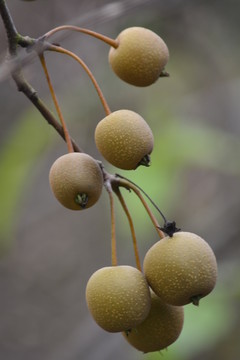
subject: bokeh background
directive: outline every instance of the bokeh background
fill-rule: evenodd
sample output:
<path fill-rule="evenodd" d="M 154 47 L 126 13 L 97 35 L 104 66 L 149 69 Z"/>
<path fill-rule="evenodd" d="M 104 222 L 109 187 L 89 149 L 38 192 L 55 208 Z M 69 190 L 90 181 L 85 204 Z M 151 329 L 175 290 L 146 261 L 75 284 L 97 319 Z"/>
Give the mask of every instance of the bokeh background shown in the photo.
<path fill-rule="evenodd" d="M 60 206 L 50 191 L 48 173 L 53 161 L 67 150 L 64 142 L 23 95 L 17 91 L 4 63 L 7 44 L 3 25 L 0 21 L 0 212 L 0 360 L 111 360 L 143 360 L 196 360 L 200 359 L 237 360 L 240 356 L 240 241 L 240 200 L 239 177 L 240 134 L 239 11 L 239 2 L 232 0 L 157 0 L 139 1 L 71 0 L 39 0 L 32 2 L 9 0 L 8 4 L 20 34 L 38 37 L 57 25 L 70 23 L 87 27 L 115 38 L 121 30 L 129 26 L 145 26 L 158 33 L 166 42 L 170 51 L 170 60 L 166 69 L 170 74 L 170 78 L 163 78 L 149 88 L 138 88 L 125 84 L 112 73 L 107 60 L 108 46 L 82 34 L 64 33 L 55 40 L 81 56 L 93 71 L 112 110 L 127 108 L 140 113 L 149 123 L 156 138 L 151 167 L 129 172 L 117 170 L 104 162 L 106 169 L 113 173 L 118 172 L 139 184 L 154 200 L 169 219 L 174 219 L 183 230 L 195 232 L 204 238 L 215 251 L 219 268 L 219 278 L 215 290 L 196 307 L 189 305 L 185 307 L 185 322 L 183 331 L 176 343 L 161 353 L 143 355 L 134 349 L 118 334 L 108 334 L 96 325 L 88 312 L 85 300 L 85 286 L 92 273 L 101 267 L 110 265 L 110 214 L 108 196 L 104 190 L 99 202 L 93 208 L 80 212 L 72 212 Z M 101 159 L 96 149 L 93 135 L 96 124 L 104 117 L 104 112 L 92 85 L 80 66 L 64 56 L 51 53 L 46 58 L 57 95 L 72 136 L 81 147 L 92 156 Z M 122 191 L 134 219 L 142 260 L 148 248 L 158 240 L 154 228 L 135 195 Z M 118 255 L 119 263 L 135 265 L 129 228 L 120 207 L 116 202 Z M 25 76 L 52 110 L 54 110 L 39 61 L 35 58 L 24 67 Z"/>

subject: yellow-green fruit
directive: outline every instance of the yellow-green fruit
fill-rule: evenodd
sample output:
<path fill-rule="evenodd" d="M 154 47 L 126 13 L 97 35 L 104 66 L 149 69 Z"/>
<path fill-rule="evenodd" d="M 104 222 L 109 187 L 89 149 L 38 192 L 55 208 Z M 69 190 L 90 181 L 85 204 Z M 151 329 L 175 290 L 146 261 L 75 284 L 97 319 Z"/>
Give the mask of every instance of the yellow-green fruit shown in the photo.
<path fill-rule="evenodd" d="M 104 158 L 113 165 L 121 169 L 130 170 L 136 169 L 140 165 L 150 166 L 150 158 L 149 156 L 152 151 L 154 142 L 152 132 L 149 126 L 141 116 L 135 112 L 128 110 L 119 110 L 111 113 L 99 122 L 95 130 L 95 140 L 97 148 Z"/>
<path fill-rule="evenodd" d="M 146 318 L 150 310 L 151 301 L 149 288 L 143 274 L 135 268 L 130 266 L 113 266 L 111 267 L 105 267 L 95 272 L 90 278 L 87 284 L 86 291 L 86 299 L 89 310 L 97 324 L 106 331 L 111 332 L 117 332 L 126 331 L 136 326 Z"/>
<path fill-rule="evenodd" d="M 142 27 L 131 27 L 124 30 L 118 35 L 117 40 L 120 45 L 116 48 L 111 47 L 109 54 L 109 62 L 113 70 L 119 78 L 132 85 L 144 87 L 153 84 L 159 77 L 169 59 L 169 52 L 166 44 L 157 34 L 150 30 Z"/>
<path fill-rule="evenodd" d="M 60 203 L 67 208 L 73 210 L 79 210 L 90 207 L 96 203 L 101 195 L 103 184 L 103 176 L 97 161 L 87 154 L 74 152 L 66 154 L 58 158 L 53 164 L 50 170 L 49 179 L 51 188 L 55 196 Z"/>
<path fill-rule="evenodd" d="M 177 232 L 171 237 L 165 237 L 152 246 L 148 251 L 145 257 L 143 266 L 145 275 L 149 284 L 155 293 L 165 302 L 174 305 L 184 305 L 192 302 L 193 304 L 198 305 L 199 300 L 211 292 L 215 286 L 217 278 L 217 265 L 215 256 L 211 248 L 206 241 L 197 235 L 189 232 Z"/>
<path fill-rule="evenodd" d="M 148 316 L 141 324 L 127 332 L 123 332 L 125 339 L 134 347 L 140 351 L 146 353 L 155 351 L 159 351 L 166 348 L 176 341 L 180 334 L 182 330 L 184 321 L 184 310 L 182 306 L 173 306 L 162 302 L 162 300 L 155 294 L 151 291 L 151 308 Z"/>

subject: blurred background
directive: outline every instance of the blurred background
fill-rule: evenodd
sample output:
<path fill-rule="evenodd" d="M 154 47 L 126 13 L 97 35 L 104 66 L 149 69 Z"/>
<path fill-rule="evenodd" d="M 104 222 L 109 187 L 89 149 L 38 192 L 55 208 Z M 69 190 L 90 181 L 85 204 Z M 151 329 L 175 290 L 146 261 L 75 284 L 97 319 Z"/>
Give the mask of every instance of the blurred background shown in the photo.
<path fill-rule="evenodd" d="M 240 195 L 239 182 L 240 128 L 239 17 L 240 3 L 233 0 L 189 0 L 149 1 L 60 0 L 25 2 L 18 0 L 8 0 L 8 4 L 17 28 L 22 35 L 37 37 L 56 26 L 69 23 L 87 27 L 114 38 L 125 28 L 136 25 L 150 28 L 161 36 L 169 46 L 170 60 L 165 69 L 170 73 L 170 78 L 162 78 L 151 87 L 137 88 L 124 83 L 113 74 L 108 63 L 108 46 L 85 35 L 68 32 L 55 37 L 57 42 L 81 56 L 92 70 L 103 91 L 112 110 L 126 108 L 140 113 L 150 125 L 156 138 L 151 167 L 128 172 L 116 169 L 104 162 L 106 169 L 113 173 L 118 172 L 139 184 L 156 202 L 168 219 L 175 220 L 181 229 L 196 233 L 204 238 L 215 251 L 219 268 L 218 284 L 209 296 L 201 300 L 200 307 L 185 306 L 185 325 L 177 342 L 162 352 L 143 355 L 134 349 L 118 334 L 106 333 L 95 324 L 88 312 L 85 300 L 85 286 L 91 274 L 101 267 L 110 265 L 110 213 L 108 197 L 104 190 L 99 202 L 94 207 L 82 212 L 73 212 L 62 207 L 52 195 L 48 180 L 49 170 L 55 159 L 67 151 L 65 143 L 40 115 L 24 95 L 18 92 L 3 63 L 6 55 L 6 34 L 0 20 L 0 126 L 0 306 L 1 310 L 0 333 L 0 358 L 4 360 L 102 360 L 119 359 L 175 360 L 222 359 L 237 360 L 240 356 L 240 261 Z M 57 95 L 72 136 L 83 150 L 101 160 L 94 143 L 94 128 L 104 116 L 104 111 L 91 83 L 78 64 L 60 54 L 48 53 L 46 59 Z M 135 196 L 123 190 L 124 197 L 133 216 L 142 260 L 148 248 L 158 240 L 152 224 Z M 118 258 L 120 264 L 135 265 L 129 227 L 120 207 L 116 201 Z M 54 113 L 54 109 L 39 61 L 34 59 L 24 67 L 25 76 Z"/>

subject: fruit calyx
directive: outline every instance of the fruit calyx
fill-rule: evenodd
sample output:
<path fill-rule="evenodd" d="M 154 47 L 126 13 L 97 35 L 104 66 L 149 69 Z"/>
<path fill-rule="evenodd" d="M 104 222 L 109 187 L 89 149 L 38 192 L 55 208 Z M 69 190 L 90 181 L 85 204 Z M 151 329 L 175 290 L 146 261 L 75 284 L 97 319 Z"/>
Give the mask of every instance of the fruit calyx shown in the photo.
<path fill-rule="evenodd" d="M 77 194 L 75 198 L 75 202 L 83 209 L 85 208 L 88 202 L 88 195 L 85 193 L 80 193 L 82 194 Z"/>
<path fill-rule="evenodd" d="M 192 296 L 191 299 L 190 298 L 192 304 L 196 306 L 199 306 L 199 302 L 200 300 L 203 296 L 200 294 L 198 295 Z"/>
<path fill-rule="evenodd" d="M 170 74 L 166 71 L 163 69 L 159 76 L 160 77 L 170 77 Z"/>
<path fill-rule="evenodd" d="M 138 164 L 137 167 L 142 166 L 144 166 L 149 167 L 151 165 L 151 161 L 150 156 L 149 154 L 146 154 L 141 160 Z"/>
<path fill-rule="evenodd" d="M 157 227 L 170 237 L 172 237 L 175 232 L 177 232 L 181 231 L 181 229 L 176 227 L 176 223 L 175 221 L 171 221 L 165 220 L 164 225 L 163 227 Z"/>

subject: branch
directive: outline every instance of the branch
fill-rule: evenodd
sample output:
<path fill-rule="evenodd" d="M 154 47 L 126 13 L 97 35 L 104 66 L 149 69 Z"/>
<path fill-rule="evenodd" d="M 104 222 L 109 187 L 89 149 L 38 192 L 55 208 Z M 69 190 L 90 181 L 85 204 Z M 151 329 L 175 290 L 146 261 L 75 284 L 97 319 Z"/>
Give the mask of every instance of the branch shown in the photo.
<path fill-rule="evenodd" d="M 44 103 L 38 96 L 36 90 L 28 83 L 23 74 L 21 68 L 21 63 L 17 61 L 17 48 L 20 44 L 24 47 L 31 46 L 36 40 L 26 37 L 22 37 L 17 31 L 12 18 L 9 10 L 6 4 L 5 0 L 0 0 L 0 14 L 2 18 L 6 32 L 7 36 L 10 59 L 17 63 L 11 70 L 11 75 L 17 86 L 18 90 L 24 94 L 32 103 L 39 111 L 45 119 L 59 134 L 62 138 L 66 141 L 63 129 L 62 127 Z M 71 139 L 74 151 L 79 152 L 83 152 L 72 139 Z"/>
<path fill-rule="evenodd" d="M 38 96 L 35 90 L 26 80 L 23 75 L 21 71 L 16 71 L 12 73 L 12 76 L 14 80 L 17 85 L 19 91 L 23 93 L 33 104 L 39 111 L 48 123 L 50 125 L 55 129 L 62 138 L 66 141 L 63 128 L 41 99 Z M 77 152 L 82 152 L 82 151 L 78 146 L 73 139 L 71 139 L 74 151 Z"/>
<path fill-rule="evenodd" d="M 11 56 L 16 55 L 17 43 L 18 34 L 17 30 L 15 26 L 9 10 L 5 1 L 6 0 L 0 0 L 0 12 L 6 31 L 8 39 L 9 52 Z"/>

